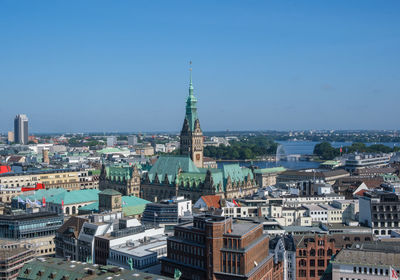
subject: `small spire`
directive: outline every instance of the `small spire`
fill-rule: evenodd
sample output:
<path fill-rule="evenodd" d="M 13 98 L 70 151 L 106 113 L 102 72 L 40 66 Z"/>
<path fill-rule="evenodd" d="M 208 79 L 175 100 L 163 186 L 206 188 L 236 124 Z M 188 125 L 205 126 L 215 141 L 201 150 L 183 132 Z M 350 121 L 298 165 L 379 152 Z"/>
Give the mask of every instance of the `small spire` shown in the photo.
<path fill-rule="evenodd" d="M 190 72 L 190 79 L 189 94 L 192 95 L 193 95 L 193 91 L 192 76 L 192 69 L 191 64 L 192 66 L 192 61 L 189 62 L 190 66 L 189 70 Z"/>

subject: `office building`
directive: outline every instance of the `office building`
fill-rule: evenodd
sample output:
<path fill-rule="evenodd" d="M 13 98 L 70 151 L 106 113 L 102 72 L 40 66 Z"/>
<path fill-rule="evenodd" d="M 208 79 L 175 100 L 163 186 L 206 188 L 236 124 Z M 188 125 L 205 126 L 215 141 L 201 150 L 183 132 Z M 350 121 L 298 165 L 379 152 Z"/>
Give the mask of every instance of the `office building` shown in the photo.
<path fill-rule="evenodd" d="M 14 139 L 16 143 L 25 145 L 28 144 L 28 120 L 27 116 L 23 114 L 20 114 L 16 116 L 14 120 Z"/>
<path fill-rule="evenodd" d="M 374 167 L 378 167 L 387 166 L 389 163 L 391 156 L 390 154 L 355 154 L 353 155 L 352 155 L 346 160 L 345 165 L 345 169 L 351 172 L 361 169 Z"/>
<path fill-rule="evenodd" d="M 116 146 L 117 142 L 117 137 L 115 136 L 108 136 L 107 139 L 107 147 L 112 147 Z"/>
<path fill-rule="evenodd" d="M 165 227 L 176 225 L 180 219 L 185 218 L 192 218 L 192 204 L 191 200 L 188 200 L 183 197 L 176 197 L 169 200 L 165 200 L 158 203 L 151 203 L 147 204 L 142 216 L 142 223 L 153 224 Z"/>
<path fill-rule="evenodd" d="M 167 237 L 162 235 L 159 236 L 145 237 L 143 239 L 134 241 L 130 241 L 123 244 L 117 245 L 110 248 L 109 258 L 107 260 L 107 265 L 113 265 L 129 269 L 132 264 L 133 268 L 142 270 L 151 266 L 157 265 L 159 263 L 158 259 L 167 255 Z"/>
<path fill-rule="evenodd" d="M 64 220 L 62 215 L 59 215 L 55 213 L 47 212 L 28 213 L 20 210 L 12 211 L 12 214 L 0 216 L 0 240 L 15 240 L 19 242 L 24 242 L 30 245 L 30 248 L 35 251 L 36 256 L 41 255 L 55 255 L 55 250 L 54 239 L 57 229 L 62 225 Z"/>
<path fill-rule="evenodd" d="M 0 280 L 13 280 L 17 279 L 18 274 L 20 270 L 24 265 L 32 260 L 34 256 L 34 251 L 30 249 L 22 247 L 17 248 L 9 249 L 0 249 Z"/>
<path fill-rule="evenodd" d="M 399 225 L 400 219 L 400 205 L 399 194 L 386 192 L 382 191 L 376 191 L 374 192 L 368 191 L 363 194 L 359 199 L 359 222 L 364 225 L 370 227 L 375 235 L 379 237 L 390 237 L 392 231 L 400 229 Z"/>
<path fill-rule="evenodd" d="M 391 270 L 395 271 L 397 275 L 400 275 L 400 242 L 367 242 L 365 243 L 357 243 L 352 245 L 351 248 L 347 248 L 340 251 L 332 262 L 332 266 L 331 279 L 338 279 L 340 280 L 351 279 L 380 280 L 395 279 L 395 277 L 391 277 L 393 272 Z"/>
<path fill-rule="evenodd" d="M 269 253 L 269 240 L 268 236 L 263 234 L 263 228 L 262 224 L 249 220 L 235 220 L 218 216 L 204 215 L 194 217 L 193 221 L 185 223 L 175 226 L 174 236 L 168 238 L 168 253 L 167 257 L 161 259 L 162 265 L 162 275 L 173 276 L 175 269 L 179 269 L 182 273 L 181 279 L 193 279 L 197 280 L 206 279 L 282 279 L 283 271 L 283 267 L 281 263 L 274 265 L 273 255 Z"/>
<path fill-rule="evenodd" d="M 128 138 L 128 145 L 130 146 L 134 146 L 138 144 L 137 137 L 136 135 L 129 135 Z"/>

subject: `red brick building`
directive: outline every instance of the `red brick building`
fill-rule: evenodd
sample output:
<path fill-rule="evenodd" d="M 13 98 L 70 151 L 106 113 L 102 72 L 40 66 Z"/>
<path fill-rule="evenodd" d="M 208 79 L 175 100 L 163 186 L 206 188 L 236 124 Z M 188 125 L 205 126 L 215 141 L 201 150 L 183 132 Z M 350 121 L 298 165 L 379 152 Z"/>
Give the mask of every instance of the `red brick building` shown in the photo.
<path fill-rule="evenodd" d="M 283 268 L 282 264 L 278 263 L 274 265 L 273 259 L 273 255 L 269 254 L 269 240 L 268 236 L 263 234 L 263 229 L 262 225 L 251 220 L 226 218 L 219 216 L 203 215 L 195 217 L 193 221 L 175 226 L 175 233 L 173 237 L 168 238 L 167 257 L 162 260 L 162 274 L 169 276 L 173 276 L 175 269 L 179 269 L 182 273 L 181 279 L 200 280 L 230 280 L 249 279 L 254 280 L 263 279 L 267 280 L 278 279 L 283 279 Z"/>
<path fill-rule="evenodd" d="M 355 242 L 363 242 L 372 240 L 372 234 L 334 234 L 318 235 L 313 235 L 295 236 L 296 246 L 296 279 L 301 280 L 316 280 L 320 279 L 328 265 L 333 255 L 337 254 L 342 248 L 349 248 Z"/>

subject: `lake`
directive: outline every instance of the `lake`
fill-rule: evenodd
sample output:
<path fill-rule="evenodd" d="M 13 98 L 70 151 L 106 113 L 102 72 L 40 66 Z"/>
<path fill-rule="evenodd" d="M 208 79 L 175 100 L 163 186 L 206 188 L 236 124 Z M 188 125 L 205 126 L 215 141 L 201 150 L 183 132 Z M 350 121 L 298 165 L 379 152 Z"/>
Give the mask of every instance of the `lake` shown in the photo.
<path fill-rule="evenodd" d="M 322 142 L 310 141 L 275 141 L 283 146 L 284 150 L 286 154 L 295 154 L 308 155 L 313 154 L 314 146 Z M 253 164 L 261 168 L 267 168 L 279 166 L 282 166 L 288 169 L 292 169 L 297 170 L 299 169 L 318 168 L 320 164 L 318 162 L 306 161 L 280 161 L 276 162 L 258 161 L 253 161 Z M 331 142 L 331 145 L 336 148 L 338 148 L 346 146 L 350 146 L 353 142 Z M 400 143 L 388 142 L 390 143 L 364 143 L 368 146 L 375 144 L 383 144 L 388 146 L 392 148 L 395 146 L 400 146 Z M 251 162 L 243 162 L 239 162 L 239 166 L 245 166 L 247 167 L 251 165 Z M 225 163 L 225 164 L 230 162 L 223 162 L 218 162 L 218 166 L 221 167 Z M 236 161 L 231 163 L 237 163 Z"/>

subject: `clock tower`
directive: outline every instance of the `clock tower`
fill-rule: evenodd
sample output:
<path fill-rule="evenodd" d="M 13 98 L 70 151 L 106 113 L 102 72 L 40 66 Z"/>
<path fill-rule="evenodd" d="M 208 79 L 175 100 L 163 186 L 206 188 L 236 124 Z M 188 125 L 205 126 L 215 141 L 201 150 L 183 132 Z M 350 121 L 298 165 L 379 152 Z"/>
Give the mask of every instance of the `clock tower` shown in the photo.
<path fill-rule="evenodd" d="M 202 131 L 200 127 L 200 123 L 197 114 L 197 100 L 193 92 L 194 90 L 192 82 L 192 69 L 190 69 L 190 76 L 189 95 L 186 102 L 186 112 L 184 121 L 180 136 L 180 151 L 181 155 L 186 155 L 190 156 L 192 160 L 197 167 L 202 168 L 203 166 L 203 136 Z"/>

